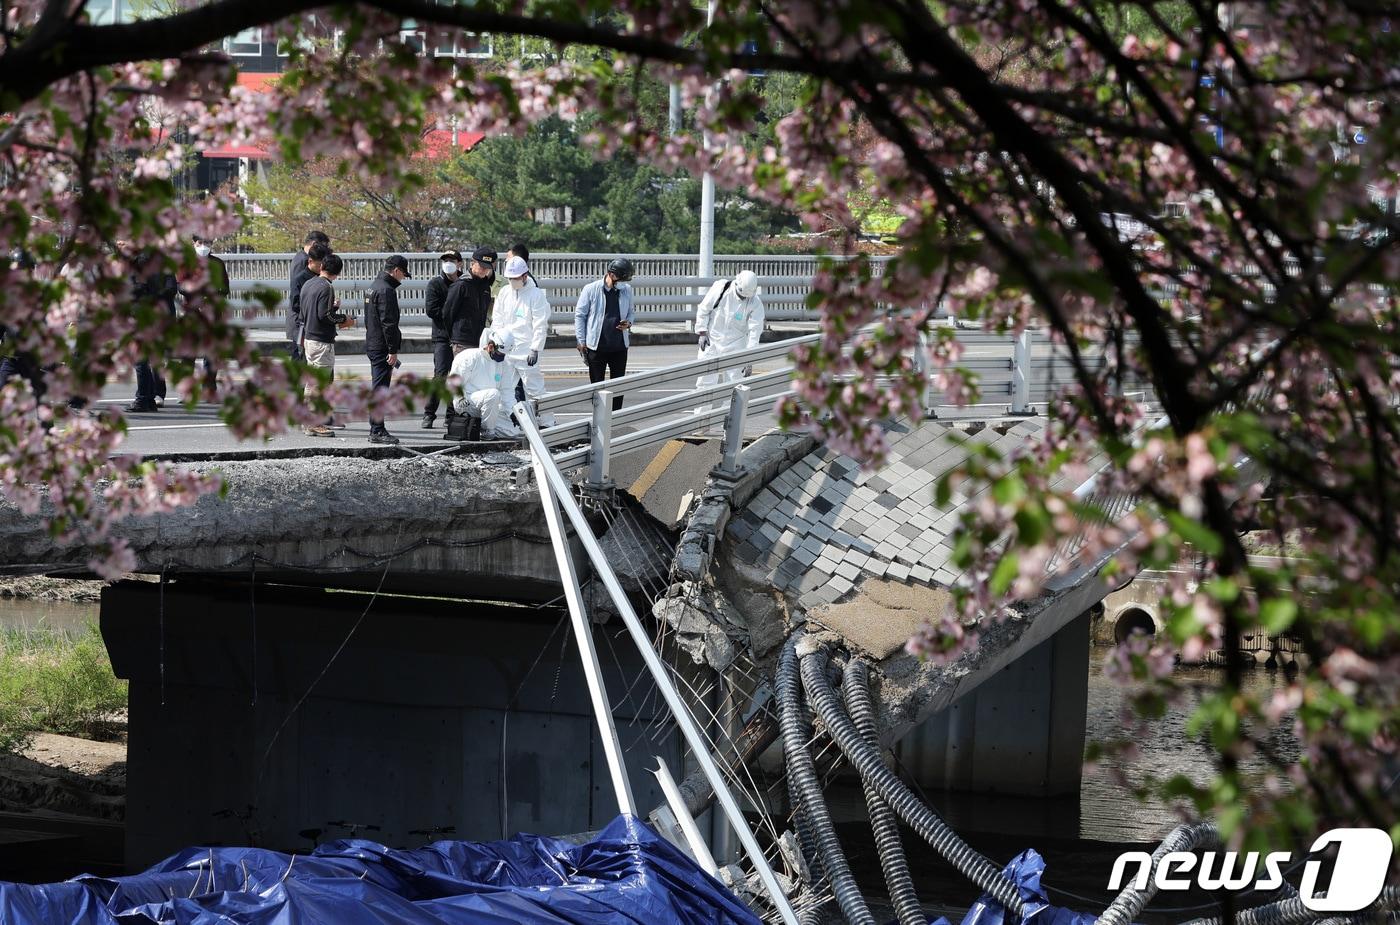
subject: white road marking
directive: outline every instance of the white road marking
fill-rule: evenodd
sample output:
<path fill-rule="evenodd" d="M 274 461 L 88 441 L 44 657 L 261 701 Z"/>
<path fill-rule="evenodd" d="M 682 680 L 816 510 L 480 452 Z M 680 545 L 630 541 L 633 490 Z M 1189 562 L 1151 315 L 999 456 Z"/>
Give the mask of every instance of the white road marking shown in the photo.
<path fill-rule="evenodd" d="M 187 424 L 165 425 L 148 425 L 132 426 L 128 427 L 128 431 L 172 430 L 177 429 L 210 428 L 223 428 L 228 425 L 221 423 L 203 423 Z"/>

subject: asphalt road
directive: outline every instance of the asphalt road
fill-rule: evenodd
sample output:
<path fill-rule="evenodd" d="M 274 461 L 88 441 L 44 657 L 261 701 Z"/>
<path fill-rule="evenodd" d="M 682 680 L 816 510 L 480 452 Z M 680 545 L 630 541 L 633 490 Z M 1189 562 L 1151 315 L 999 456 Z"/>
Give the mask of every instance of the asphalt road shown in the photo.
<path fill-rule="evenodd" d="M 266 449 L 277 450 L 331 446 L 349 448 L 368 447 L 368 421 L 352 421 L 333 438 L 305 437 L 299 430 L 275 437 L 268 441 L 239 442 L 219 419 L 215 405 L 199 405 L 192 411 L 171 403 L 159 412 L 127 414 L 129 436 L 120 449 L 148 456 L 213 453 Z M 576 352 L 551 348 L 541 356 L 547 388 L 552 392 L 588 383 L 586 370 Z M 638 372 L 694 360 L 697 348 L 689 345 L 635 347 L 630 351 L 628 373 Z M 445 446 L 442 409 L 434 430 L 420 430 L 421 413 L 388 419 L 387 428 L 407 444 L 423 449 L 437 449 Z M 134 385 L 132 381 L 108 383 L 99 402 L 99 406 L 122 408 L 132 400 Z M 368 380 L 369 362 L 364 356 L 337 356 L 336 377 L 356 376 Z M 402 356 L 402 371 L 424 376 L 432 375 L 432 356 L 425 354 L 409 354 Z M 640 392 L 640 401 L 648 401 L 688 390 L 674 382 L 667 387 Z M 760 432 L 771 425 L 771 416 L 751 420 L 749 432 Z M 780 368 L 780 361 L 756 366 L 756 373 Z M 559 414 L 559 423 L 586 415 L 582 413 Z"/>

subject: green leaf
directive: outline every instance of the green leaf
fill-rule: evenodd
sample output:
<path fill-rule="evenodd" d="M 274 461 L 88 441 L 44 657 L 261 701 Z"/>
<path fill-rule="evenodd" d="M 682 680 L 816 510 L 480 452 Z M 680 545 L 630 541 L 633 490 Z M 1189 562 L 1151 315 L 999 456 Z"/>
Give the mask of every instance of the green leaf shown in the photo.
<path fill-rule="evenodd" d="M 993 593 L 999 595 L 1005 592 L 1019 572 L 1019 555 L 1014 552 L 1007 552 L 997 563 L 990 580 L 990 587 Z"/>
<path fill-rule="evenodd" d="M 1284 597 L 1272 597 L 1261 602 L 1259 608 L 1259 623 L 1268 632 L 1272 634 L 1282 633 L 1294 622 L 1298 613 L 1298 607 L 1294 600 Z"/>
<path fill-rule="evenodd" d="M 1026 497 L 1026 485 L 1017 473 L 1009 473 L 996 481 L 992 487 L 992 494 L 995 501 L 1001 505 L 1012 505 L 1018 503 Z"/>
<path fill-rule="evenodd" d="M 940 508 L 946 508 L 950 502 L 952 489 L 950 474 L 946 473 L 939 477 L 936 483 L 935 494 L 935 503 Z"/>
<path fill-rule="evenodd" d="M 1166 517 L 1173 530 L 1185 541 L 1211 556 L 1219 555 L 1223 549 L 1223 543 L 1218 535 L 1208 527 L 1176 511 L 1167 511 Z"/>

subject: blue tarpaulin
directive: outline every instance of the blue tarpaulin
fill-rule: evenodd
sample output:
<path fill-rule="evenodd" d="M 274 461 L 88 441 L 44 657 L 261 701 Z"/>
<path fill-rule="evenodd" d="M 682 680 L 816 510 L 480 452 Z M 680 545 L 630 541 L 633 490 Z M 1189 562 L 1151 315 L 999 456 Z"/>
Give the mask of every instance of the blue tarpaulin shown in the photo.
<path fill-rule="evenodd" d="M 484 843 L 442 841 L 414 850 L 395 850 L 367 840 L 343 840 L 323 845 L 307 856 L 250 848 L 198 848 L 184 850 L 136 876 L 116 878 L 80 877 L 63 883 L 42 885 L 0 883 L 0 921 L 8 925 L 132 925 L 151 922 L 178 925 L 442 925 L 525 923 L 529 925 L 636 923 L 643 925 L 759 925 L 759 920 L 716 880 L 635 817 L 619 816 L 592 840 L 580 846 L 555 838 L 524 834 L 507 841 Z"/>
<path fill-rule="evenodd" d="M 1096 915 L 1076 912 L 1051 905 L 1040 881 L 1046 865 L 1042 857 L 1033 849 L 1027 849 L 1012 859 L 1003 870 L 1003 874 L 1016 883 L 1020 895 L 1025 904 L 1025 914 L 1021 921 L 1022 925 L 1091 925 L 1098 920 Z M 1004 907 L 989 895 L 983 894 L 972 906 L 962 920 L 961 925 L 1016 925 L 1014 916 L 1008 916 Z M 946 918 L 940 917 L 932 925 L 950 925 Z"/>

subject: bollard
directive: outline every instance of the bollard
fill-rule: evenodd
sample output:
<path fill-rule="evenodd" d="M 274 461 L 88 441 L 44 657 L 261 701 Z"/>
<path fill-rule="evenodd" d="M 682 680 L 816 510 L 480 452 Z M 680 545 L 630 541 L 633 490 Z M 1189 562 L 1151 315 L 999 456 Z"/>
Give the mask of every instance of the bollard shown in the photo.
<path fill-rule="evenodd" d="M 589 473 L 586 487 L 596 490 L 603 490 L 611 487 L 610 468 L 610 448 L 612 405 L 612 392 L 608 390 L 600 390 L 593 394 L 592 427 L 590 438 Z"/>
<path fill-rule="evenodd" d="M 1012 385 L 1013 395 L 1010 413 L 1016 415 L 1034 415 L 1030 402 L 1031 340 L 1032 334 L 1028 329 L 1015 338 L 1012 362 Z"/>
<path fill-rule="evenodd" d="M 735 387 L 731 397 L 730 408 L 726 418 L 724 439 L 722 446 L 722 457 L 718 472 L 723 475 L 732 478 L 737 476 L 739 471 L 738 458 L 741 451 L 748 400 L 751 390 L 749 386 L 740 385 Z"/>

